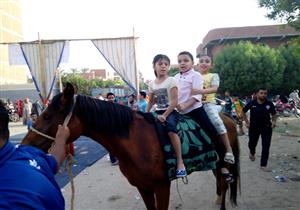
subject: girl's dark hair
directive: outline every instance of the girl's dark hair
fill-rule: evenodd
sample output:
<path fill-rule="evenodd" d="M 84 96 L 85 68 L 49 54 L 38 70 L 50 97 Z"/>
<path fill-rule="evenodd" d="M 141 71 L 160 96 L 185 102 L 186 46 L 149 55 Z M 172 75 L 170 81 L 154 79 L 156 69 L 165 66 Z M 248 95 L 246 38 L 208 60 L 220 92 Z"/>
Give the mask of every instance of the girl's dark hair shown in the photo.
<path fill-rule="evenodd" d="M 179 53 L 178 56 L 182 55 L 186 55 L 190 57 L 193 62 L 194 60 L 193 56 L 190 52 L 186 51 L 183 51 Z"/>
<path fill-rule="evenodd" d="M 153 59 L 153 63 L 152 61 L 153 67 L 158 61 L 162 60 L 166 60 L 170 65 L 170 60 L 168 56 L 163 54 L 157 54 Z M 155 70 L 154 69 L 154 73 L 157 78 L 157 74 Z"/>

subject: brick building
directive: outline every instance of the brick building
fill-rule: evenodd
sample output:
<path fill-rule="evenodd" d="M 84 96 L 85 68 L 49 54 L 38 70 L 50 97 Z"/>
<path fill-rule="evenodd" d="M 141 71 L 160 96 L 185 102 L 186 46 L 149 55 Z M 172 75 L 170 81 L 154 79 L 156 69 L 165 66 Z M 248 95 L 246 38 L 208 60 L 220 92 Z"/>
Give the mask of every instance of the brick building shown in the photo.
<path fill-rule="evenodd" d="M 297 31 L 293 28 L 286 25 L 268 25 L 264 26 L 248 26 L 242 27 L 220 28 L 214 29 L 208 32 L 203 39 L 201 44 L 196 48 L 197 58 L 204 54 L 206 54 L 213 57 L 223 49 L 225 45 L 236 43 L 240 41 L 249 41 L 253 43 L 262 43 L 267 45 L 273 48 L 277 48 L 280 45 L 286 42 L 295 37 L 300 36 L 300 31 Z"/>

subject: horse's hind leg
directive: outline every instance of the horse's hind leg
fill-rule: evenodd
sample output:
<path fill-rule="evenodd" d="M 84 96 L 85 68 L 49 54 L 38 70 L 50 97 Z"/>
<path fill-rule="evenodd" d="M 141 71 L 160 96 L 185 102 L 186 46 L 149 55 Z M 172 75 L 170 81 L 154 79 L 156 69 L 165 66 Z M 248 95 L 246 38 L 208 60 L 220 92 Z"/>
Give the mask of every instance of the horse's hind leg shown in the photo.
<path fill-rule="evenodd" d="M 158 210 L 168 210 L 170 194 L 170 182 L 165 182 L 160 184 L 156 187 L 155 192 L 157 207 Z"/>
<path fill-rule="evenodd" d="M 219 205 L 221 204 L 221 191 L 220 182 L 220 178 L 219 178 L 216 170 L 212 170 L 214 175 L 216 179 L 216 193 L 217 197 L 216 198 L 215 203 Z"/>
<path fill-rule="evenodd" d="M 226 200 L 226 193 L 228 189 L 228 184 L 225 179 L 221 176 L 220 175 L 219 184 L 220 182 L 219 188 L 220 186 L 221 196 L 221 205 L 220 210 L 226 210 L 225 204 Z"/>
<path fill-rule="evenodd" d="M 215 170 L 213 170 L 216 180 L 216 191 L 217 195 L 216 204 L 222 205 L 220 206 L 220 210 L 226 210 L 226 204 L 225 206 L 226 198 L 226 193 L 228 189 L 228 184 L 224 178 L 223 178 L 219 169 Z"/>
<path fill-rule="evenodd" d="M 138 188 L 138 190 L 141 195 L 146 206 L 147 210 L 156 210 L 155 202 L 154 191 L 150 190 L 146 190 L 141 188 Z"/>

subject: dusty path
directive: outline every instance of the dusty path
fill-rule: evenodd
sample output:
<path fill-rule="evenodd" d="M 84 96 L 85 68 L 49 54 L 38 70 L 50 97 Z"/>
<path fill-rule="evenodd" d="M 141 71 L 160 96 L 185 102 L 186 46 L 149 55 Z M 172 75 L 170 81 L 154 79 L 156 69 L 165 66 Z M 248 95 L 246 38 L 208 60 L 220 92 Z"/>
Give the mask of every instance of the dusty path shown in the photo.
<path fill-rule="evenodd" d="M 300 209 L 300 140 L 300 119 L 292 118 L 285 118 L 278 121 L 278 125 L 274 132 L 271 147 L 269 163 L 269 167 L 274 171 L 270 172 L 264 172 L 259 169 L 260 148 L 260 144 L 257 149 L 257 159 L 254 163 L 248 160 L 247 136 L 243 136 L 239 137 L 241 150 L 241 178 L 242 184 L 241 194 L 238 198 L 238 207 L 233 209 L 228 201 L 227 204 L 227 209 L 245 210 L 296 210 Z M 111 166 L 109 161 L 105 158 L 103 158 L 85 170 L 75 178 L 75 210 L 96 210 L 100 209 L 107 210 L 123 210 L 146 209 L 139 194 L 135 188 L 131 186 L 120 172 L 117 166 Z M 215 181 L 211 172 L 198 172 L 188 176 L 189 182 L 188 186 L 178 181 L 178 189 L 182 197 L 183 203 L 180 199 L 176 187 L 176 181 L 172 182 L 170 205 L 169 209 L 184 210 L 218 210 L 220 207 L 214 204 L 215 194 Z M 69 209 L 70 195 L 70 187 L 68 184 L 63 190 L 66 201 L 66 209 Z M 273 177 L 280 175 L 287 177 L 287 182 L 279 182 Z"/>

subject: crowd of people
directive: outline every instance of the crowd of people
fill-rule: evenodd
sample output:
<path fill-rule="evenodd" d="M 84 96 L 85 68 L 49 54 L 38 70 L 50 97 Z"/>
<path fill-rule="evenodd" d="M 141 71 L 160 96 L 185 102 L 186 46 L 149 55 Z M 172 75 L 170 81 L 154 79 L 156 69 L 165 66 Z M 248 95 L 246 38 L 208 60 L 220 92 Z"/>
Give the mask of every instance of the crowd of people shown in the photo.
<path fill-rule="evenodd" d="M 189 116 L 201 126 L 216 146 L 216 150 L 220 158 L 221 173 L 229 184 L 234 181 L 229 169 L 231 164 L 235 164 L 235 159 L 229 141 L 226 129 L 219 115 L 220 110 L 217 105 L 216 96 L 220 82 L 219 74 L 210 72 L 213 66 L 213 59 L 206 55 L 200 57 L 196 69 L 194 63 L 194 59 L 191 53 L 184 51 L 178 54 L 179 73 L 172 77 L 168 76 L 171 61 L 167 55 L 159 54 L 154 57 L 152 65 L 156 78 L 149 85 L 148 91 L 140 91 L 137 97 L 134 93 L 127 98 L 126 105 L 135 111 L 148 112 L 156 111 L 158 120 L 164 125 L 169 137 L 177 158 L 177 166 L 176 177 L 183 177 L 187 175 L 182 157 L 180 141 L 176 128 L 179 114 Z M 69 135 L 68 127 L 59 126 L 56 138 L 61 140 L 61 144 L 56 144 L 48 156 L 41 151 L 27 146 L 14 147 L 9 141 L 8 114 L 2 103 L 0 104 L 0 208 L 4 209 L 10 206 L 19 207 L 31 205 L 30 207 L 36 209 L 64 209 L 64 201 L 60 189 L 55 181 L 54 176 L 65 157 L 64 144 Z M 274 104 L 267 98 L 267 90 L 264 86 L 257 89 L 252 98 L 246 101 L 241 99 L 236 93 L 231 96 L 229 91 L 225 92 L 223 112 L 233 118 L 238 126 L 240 135 L 244 135 L 243 121 L 248 129 L 249 140 L 248 144 L 250 161 L 255 161 L 256 147 L 260 136 L 262 140 L 262 153 L 259 167 L 264 171 L 268 171 L 267 166 L 272 135 L 272 130 L 276 125 L 276 112 Z M 41 114 L 42 107 L 37 100 L 33 105 L 26 97 L 21 107 L 23 119 L 29 130 L 33 120 Z M 101 93 L 96 98 L 114 103 L 124 104 L 124 101 L 116 97 L 114 93 L 110 92 L 104 97 Z M 299 104 L 299 91 L 295 90 L 289 95 Z M 110 154 L 110 160 L 113 166 L 118 164 L 117 158 Z M 36 182 L 34 189 L 26 183 Z M 22 173 L 22 180 L 15 176 Z M 250 118 L 246 114 L 250 110 Z M 24 197 L 24 191 L 29 195 Z"/>

